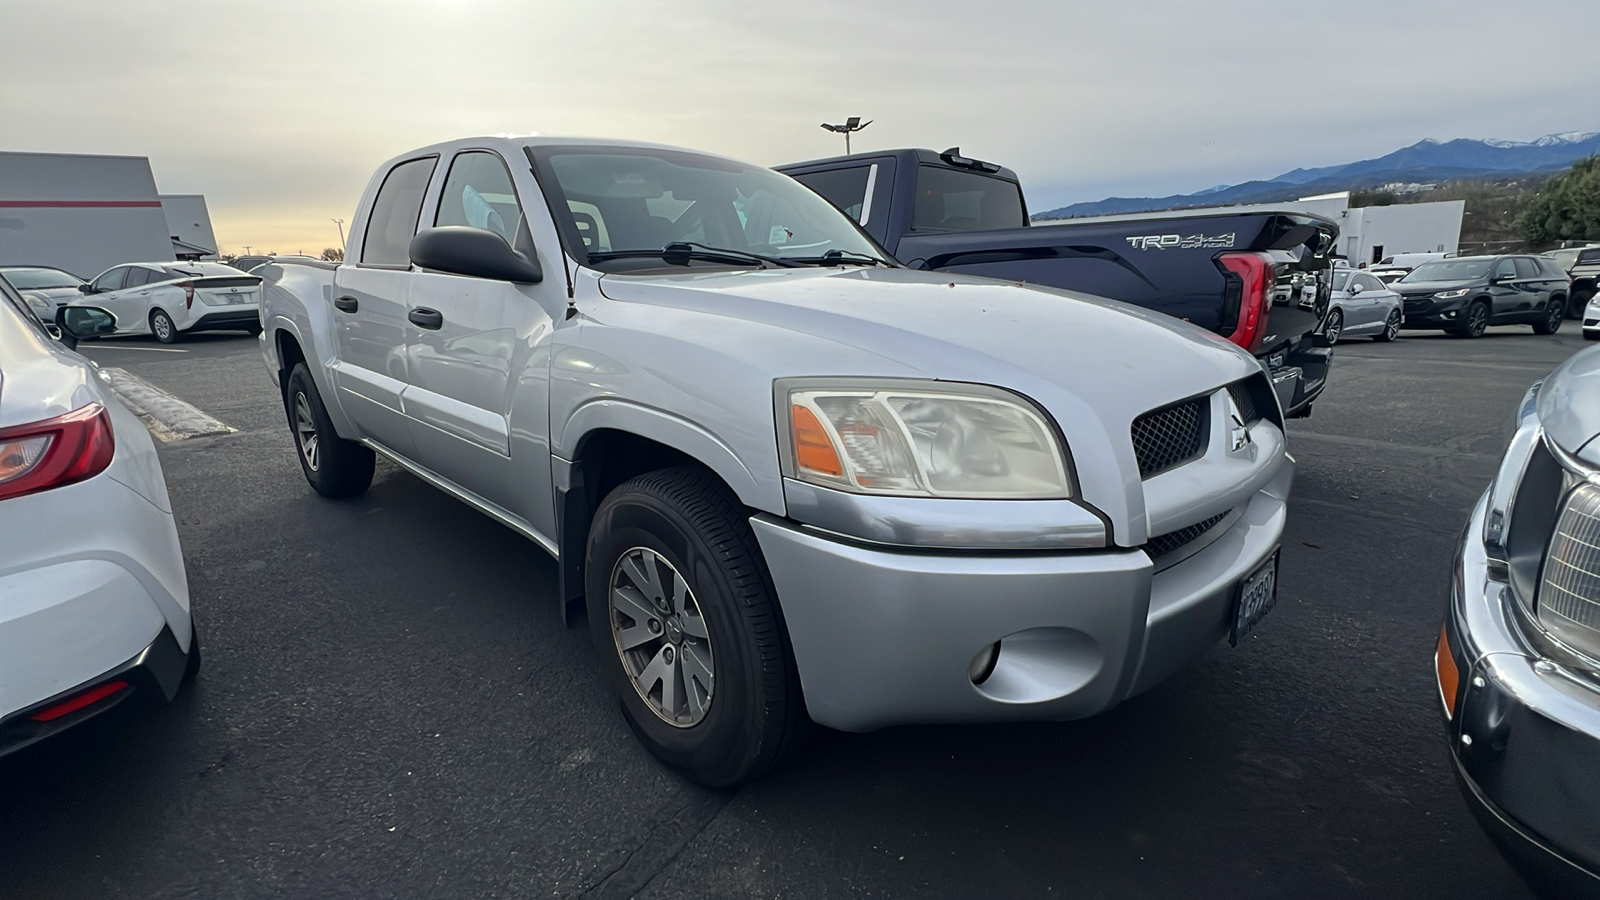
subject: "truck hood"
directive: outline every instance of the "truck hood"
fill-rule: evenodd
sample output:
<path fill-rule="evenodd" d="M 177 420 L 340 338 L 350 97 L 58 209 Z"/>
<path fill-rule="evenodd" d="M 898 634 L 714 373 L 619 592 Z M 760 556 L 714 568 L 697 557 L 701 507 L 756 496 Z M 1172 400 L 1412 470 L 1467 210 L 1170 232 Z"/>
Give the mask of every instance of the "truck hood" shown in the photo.
<path fill-rule="evenodd" d="M 1539 419 L 1547 438 L 1562 449 L 1600 467 L 1600 347 L 1594 347 L 1575 354 L 1550 374 L 1541 389 L 1538 401 Z"/>
<path fill-rule="evenodd" d="M 641 277 L 608 275 L 600 280 L 601 293 L 613 300 L 660 304 L 759 323 L 820 338 L 902 363 L 923 377 L 986 383 L 1021 391 L 1048 383 L 1114 409 L 1133 404 L 1141 411 L 1242 378 L 1260 369 L 1251 356 L 1214 334 L 1169 317 L 1113 301 L 1052 289 L 963 275 L 903 269 L 833 268 Z M 818 374 L 841 374 L 835 361 L 818 360 Z"/>

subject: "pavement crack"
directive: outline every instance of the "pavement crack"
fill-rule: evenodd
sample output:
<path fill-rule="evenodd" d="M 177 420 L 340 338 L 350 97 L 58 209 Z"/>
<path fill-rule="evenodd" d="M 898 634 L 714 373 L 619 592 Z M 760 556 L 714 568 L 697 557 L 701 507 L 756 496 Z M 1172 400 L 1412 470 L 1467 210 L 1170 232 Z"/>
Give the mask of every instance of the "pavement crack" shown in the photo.
<path fill-rule="evenodd" d="M 635 897 L 673 863 L 683 851 L 701 834 L 732 800 L 732 795 L 700 793 L 646 828 L 646 835 L 670 834 L 665 840 L 657 840 L 652 837 L 630 850 L 593 885 L 579 896 L 610 900 Z"/>

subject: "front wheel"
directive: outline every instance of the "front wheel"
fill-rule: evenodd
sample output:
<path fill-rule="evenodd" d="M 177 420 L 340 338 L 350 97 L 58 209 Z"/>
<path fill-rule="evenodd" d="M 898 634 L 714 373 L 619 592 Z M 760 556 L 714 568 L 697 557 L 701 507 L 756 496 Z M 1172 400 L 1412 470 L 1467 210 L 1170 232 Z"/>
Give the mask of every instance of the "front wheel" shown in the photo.
<path fill-rule="evenodd" d="M 285 391 L 285 405 L 289 424 L 299 452 L 299 461 L 307 481 L 318 493 L 331 498 L 353 497 L 365 492 L 370 485 L 375 470 L 375 454 L 371 449 L 359 443 L 338 437 L 307 367 L 303 362 L 296 365 L 289 377 Z"/>
<path fill-rule="evenodd" d="M 1552 335 L 1558 332 L 1566 315 L 1566 304 L 1562 298 L 1552 298 L 1547 308 L 1545 318 L 1532 326 L 1534 333 L 1540 335 Z"/>
<path fill-rule="evenodd" d="M 1342 331 L 1343 321 L 1343 314 L 1341 310 L 1335 308 L 1329 315 L 1323 332 L 1330 346 L 1336 344 Z"/>
<path fill-rule="evenodd" d="M 1448 332 L 1456 336 L 1468 338 L 1480 338 L 1485 332 L 1488 324 L 1489 312 L 1488 304 L 1481 299 L 1470 304 L 1467 308 L 1461 324 Z"/>
<path fill-rule="evenodd" d="M 1401 314 L 1399 310 L 1394 310 L 1389 314 L 1382 331 L 1374 336 L 1374 340 L 1380 342 L 1389 342 L 1395 340 L 1401 327 Z"/>
<path fill-rule="evenodd" d="M 152 311 L 149 320 L 151 331 L 158 341 L 165 344 L 175 343 L 181 339 L 181 335 L 167 312 L 159 308 Z"/>
<path fill-rule="evenodd" d="M 779 762 L 791 747 L 805 715 L 786 632 L 766 567 L 742 506 L 726 487 L 696 468 L 674 468 L 643 474 L 612 490 L 595 514 L 588 541 L 585 580 L 587 608 L 593 642 L 619 699 L 624 718 L 650 752 L 698 784 L 722 789 L 750 781 Z"/>

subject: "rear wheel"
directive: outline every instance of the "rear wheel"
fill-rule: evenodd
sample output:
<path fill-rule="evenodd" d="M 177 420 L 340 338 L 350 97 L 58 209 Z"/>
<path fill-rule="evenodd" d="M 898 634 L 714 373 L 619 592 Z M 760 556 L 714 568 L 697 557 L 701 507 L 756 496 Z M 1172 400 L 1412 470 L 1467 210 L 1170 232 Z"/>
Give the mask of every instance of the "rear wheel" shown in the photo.
<path fill-rule="evenodd" d="M 586 563 L 586 599 L 593 642 L 617 694 L 624 718 L 650 752 L 697 783 L 713 788 L 728 788 L 753 779 L 776 764 L 789 750 L 806 715 L 787 637 L 766 567 L 742 506 L 726 487 L 695 468 L 676 468 L 647 473 L 618 486 L 601 504 L 590 531 Z"/>
<path fill-rule="evenodd" d="M 1335 308 L 1329 315 L 1324 329 L 1324 333 L 1330 346 L 1336 344 L 1342 331 L 1343 321 L 1343 314 L 1341 310 Z"/>
<path fill-rule="evenodd" d="M 1551 299 L 1546 311 L 1545 318 L 1532 326 L 1535 334 L 1544 335 L 1552 335 L 1558 332 L 1566 314 L 1566 306 L 1564 298 L 1556 297 Z"/>
<path fill-rule="evenodd" d="M 1374 340 L 1380 342 L 1391 342 L 1398 336 L 1401 324 L 1401 314 L 1399 310 L 1393 310 L 1389 315 L 1385 323 L 1383 330 L 1374 336 Z"/>
<path fill-rule="evenodd" d="M 301 466 L 307 480 L 318 493 L 331 498 L 343 498 L 360 495 L 370 486 L 375 466 L 375 452 L 362 444 L 338 437 L 307 367 L 302 361 L 294 367 L 285 389 L 285 405 L 291 431 L 295 439 Z"/>
<path fill-rule="evenodd" d="M 1568 307 L 1568 317 L 1580 320 L 1588 303 L 1595 293 L 1594 288 L 1574 286 L 1572 295 Z"/>
<path fill-rule="evenodd" d="M 159 342 L 167 344 L 175 343 L 181 339 L 181 335 L 169 315 L 164 310 L 157 308 L 150 313 L 149 319 L 151 331 Z"/>

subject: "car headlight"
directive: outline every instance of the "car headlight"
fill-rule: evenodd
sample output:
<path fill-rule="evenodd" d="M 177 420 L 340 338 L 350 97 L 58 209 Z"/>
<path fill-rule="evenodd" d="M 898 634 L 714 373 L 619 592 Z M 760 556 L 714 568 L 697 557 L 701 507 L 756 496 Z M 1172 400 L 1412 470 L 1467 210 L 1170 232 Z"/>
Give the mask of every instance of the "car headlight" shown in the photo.
<path fill-rule="evenodd" d="M 1570 492 L 1561 508 L 1543 565 L 1536 601 L 1536 611 L 1540 624 L 1548 633 L 1572 647 L 1594 656 L 1600 656 L 1600 485 L 1587 481 Z"/>
<path fill-rule="evenodd" d="M 821 486 L 862 493 L 924 497 L 1042 499 L 1072 497 L 1073 491 L 1066 451 L 1049 419 L 1019 395 L 980 385 L 881 380 L 787 379 L 777 382 L 778 419 L 785 475 Z"/>
<path fill-rule="evenodd" d="M 1463 297 L 1470 293 L 1471 289 L 1467 288 L 1438 292 L 1433 296 L 1437 299 L 1453 299 Z"/>

